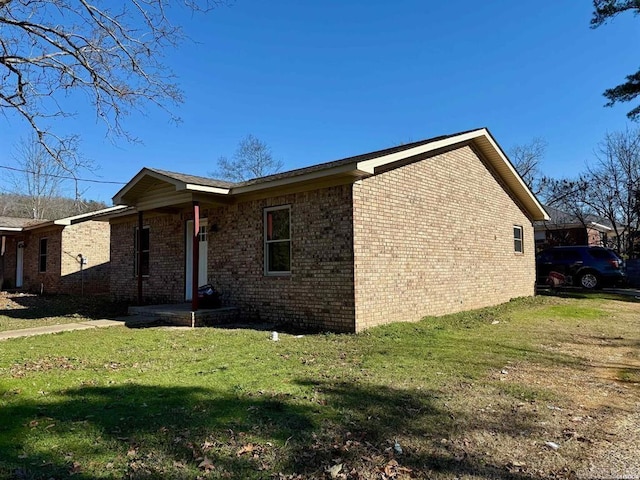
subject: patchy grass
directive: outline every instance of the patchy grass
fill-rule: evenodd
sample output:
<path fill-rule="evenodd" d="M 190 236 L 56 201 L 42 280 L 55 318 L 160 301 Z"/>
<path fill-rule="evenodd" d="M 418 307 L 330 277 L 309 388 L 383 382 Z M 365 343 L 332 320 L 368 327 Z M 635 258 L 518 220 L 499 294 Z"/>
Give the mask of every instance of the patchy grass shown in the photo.
<path fill-rule="evenodd" d="M 518 300 L 497 307 L 404 324 L 386 325 L 358 335 L 311 335 L 300 337 L 281 333 L 279 342 L 270 341 L 268 332 L 250 330 L 202 329 L 129 329 L 118 327 L 3 341 L 0 356 L 0 478 L 184 478 L 293 479 L 304 478 L 381 479 L 402 478 L 471 479 L 510 478 L 516 480 L 567 477 L 599 467 L 601 444 L 612 431 L 624 435 L 625 422 L 637 406 L 640 333 L 636 304 L 606 298 L 539 298 Z"/>
<path fill-rule="evenodd" d="M 15 330 L 34 327 L 72 323 L 89 319 L 97 319 L 112 318 L 126 314 L 126 305 L 111 302 L 107 296 L 86 296 L 82 297 L 66 295 L 47 295 L 41 296 L 33 294 L 0 292 L 0 331 Z"/>

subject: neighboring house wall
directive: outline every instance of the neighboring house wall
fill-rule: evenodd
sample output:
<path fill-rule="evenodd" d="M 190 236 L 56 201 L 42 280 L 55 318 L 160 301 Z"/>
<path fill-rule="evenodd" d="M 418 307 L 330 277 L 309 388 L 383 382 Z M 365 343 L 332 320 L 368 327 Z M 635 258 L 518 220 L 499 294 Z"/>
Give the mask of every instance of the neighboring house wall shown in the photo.
<path fill-rule="evenodd" d="M 471 148 L 465 147 L 365 179 L 354 186 L 355 284 L 356 322 L 358 331 L 377 325 L 397 321 L 416 321 L 426 315 L 439 315 L 501 303 L 515 297 L 534 295 L 535 272 L 533 228 L 531 222 Z M 523 226 L 524 254 L 514 253 L 513 225 Z"/>
<path fill-rule="evenodd" d="M 88 221 L 65 227 L 62 233 L 62 242 L 60 284 L 57 289 L 58 292 L 91 294 L 108 293 L 110 284 L 109 277 L 109 262 L 110 258 L 109 247 L 110 228 L 108 222 Z M 87 263 L 81 268 L 79 254 L 86 259 Z"/>
<path fill-rule="evenodd" d="M 595 246 L 607 246 L 607 234 L 593 228 L 578 227 L 570 228 L 555 228 L 544 226 L 537 229 L 543 236 L 536 244 L 538 250 L 551 247 L 560 246 L 586 245 Z"/>
<path fill-rule="evenodd" d="M 7 236 L 6 239 L 4 261 L 4 281 L 2 287 L 4 289 L 11 288 L 15 288 L 16 284 L 16 267 L 18 242 L 26 240 L 24 235 L 19 235 L 17 236 Z"/>
<path fill-rule="evenodd" d="M 110 228 L 107 222 L 88 221 L 66 226 L 53 225 L 49 227 L 29 230 L 17 235 L 7 237 L 4 260 L 4 288 L 16 288 L 17 244 L 24 241 L 23 258 L 23 284 L 21 288 L 28 291 L 48 293 L 88 294 L 107 293 L 109 289 L 109 240 Z M 46 271 L 40 272 L 40 240 L 47 238 Z M 88 258 L 88 264 L 84 266 L 81 274 L 78 253 Z"/>
<path fill-rule="evenodd" d="M 59 292 L 59 286 L 61 267 L 61 255 L 62 227 L 58 226 L 52 226 L 52 227 L 29 232 L 25 235 L 24 260 L 24 280 L 23 289 L 27 290 L 40 292 L 55 293 Z M 41 272 L 39 267 L 40 257 L 40 241 L 45 238 L 47 239 L 46 260 L 46 270 Z"/>

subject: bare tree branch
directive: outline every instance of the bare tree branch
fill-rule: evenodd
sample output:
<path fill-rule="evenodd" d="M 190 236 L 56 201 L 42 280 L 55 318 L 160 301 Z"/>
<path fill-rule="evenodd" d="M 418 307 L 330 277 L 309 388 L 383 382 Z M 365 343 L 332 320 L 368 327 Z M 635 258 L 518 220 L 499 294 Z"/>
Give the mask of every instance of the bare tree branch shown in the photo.
<path fill-rule="evenodd" d="M 66 103 L 67 97 L 79 94 L 85 95 L 111 138 L 119 137 L 136 142 L 136 136 L 125 128 L 122 120 L 133 111 L 144 111 L 145 106 L 154 105 L 167 112 L 174 121 L 179 119 L 170 112 L 183 98 L 174 75 L 163 62 L 163 52 L 185 39 L 181 28 L 172 24 L 167 13 L 169 6 L 175 7 L 169 0 L 127 0 L 121 3 L 102 0 L 0 0 L 0 111 L 12 120 L 21 118 L 35 132 L 38 141 L 50 156 L 61 162 L 71 150 L 74 139 L 56 135 L 53 120 L 73 115 Z M 208 11 L 226 0 L 183 0 L 182 5 L 197 11 Z"/>
<path fill-rule="evenodd" d="M 249 134 L 240 141 L 234 155 L 231 159 L 223 156 L 218 159 L 218 170 L 210 174 L 215 177 L 233 181 L 242 181 L 265 176 L 275 173 L 281 170 L 284 165 L 282 161 L 274 158 L 268 145 L 254 136 Z"/>

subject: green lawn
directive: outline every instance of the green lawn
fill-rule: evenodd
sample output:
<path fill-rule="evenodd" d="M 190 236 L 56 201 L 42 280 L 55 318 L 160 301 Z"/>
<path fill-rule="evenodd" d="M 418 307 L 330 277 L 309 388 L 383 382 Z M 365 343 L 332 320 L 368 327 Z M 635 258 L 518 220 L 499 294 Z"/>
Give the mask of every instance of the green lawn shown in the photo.
<path fill-rule="evenodd" d="M 64 295 L 48 295 L 42 296 L 31 294 L 9 294 L 5 292 L 0 292 L 0 332 L 34 327 L 72 323 L 89 319 L 100 319 L 117 317 L 126 314 L 126 305 L 111 302 L 107 296 L 91 296 L 79 297 Z"/>
<path fill-rule="evenodd" d="M 604 298 L 582 299 L 539 297 L 519 300 L 494 308 L 378 328 L 359 335 L 308 335 L 300 337 L 281 333 L 279 342 L 272 342 L 268 331 L 222 329 L 109 328 L 11 340 L 0 343 L 0 478 L 178 478 L 341 478 L 346 479 L 385 478 L 547 478 L 574 467 L 590 444 L 577 442 L 557 452 L 544 448 L 544 442 L 562 437 L 563 423 L 554 424 L 556 413 L 549 405 L 571 406 L 576 402 L 564 390 L 532 381 L 530 370 L 553 369 L 571 374 L 586 374 L 590 363 L 580 353 L 558 347 L 583 334 L 640 341 L 639 321 L 629 311 L 629 302 Z M 627 367 L 620 381 L 638 374 Z"/>

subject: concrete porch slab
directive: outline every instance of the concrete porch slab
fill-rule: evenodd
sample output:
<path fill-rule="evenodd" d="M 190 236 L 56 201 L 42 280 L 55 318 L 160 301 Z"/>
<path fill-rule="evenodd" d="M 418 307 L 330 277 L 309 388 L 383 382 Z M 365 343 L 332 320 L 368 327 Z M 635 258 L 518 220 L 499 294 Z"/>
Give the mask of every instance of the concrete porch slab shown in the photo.
<path fill-rule="evenodd" d="M 237 322 L 238 318 L 238 309 L 235 307 L 203 308 L 193 312 L 189 303 L 182 304 L 170 304 L 156 305 L 132 306 L 128 308 L 129 315 L 135 316 L 140 315 L 150 319 L 154 319 L 163 324 L 195 327 L 200 326 L 222 325 L 221 324 Z"/>

